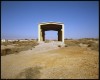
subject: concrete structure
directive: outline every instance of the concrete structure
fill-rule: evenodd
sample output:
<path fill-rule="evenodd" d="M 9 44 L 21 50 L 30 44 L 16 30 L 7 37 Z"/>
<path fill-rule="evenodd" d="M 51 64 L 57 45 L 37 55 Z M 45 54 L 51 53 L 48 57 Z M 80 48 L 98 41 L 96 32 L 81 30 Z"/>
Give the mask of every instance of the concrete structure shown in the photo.
<path fill-rule="evenodd" d="M 58 31 L 58 41 L 60 41 L 64 42 L 64 24 L 62 23 L 50 22 L 46 22 L 48 23 L 40 23 L 38 26 L 38 41 L 45 41 L 45 31 L 54 30 L 54 31 Z"/>

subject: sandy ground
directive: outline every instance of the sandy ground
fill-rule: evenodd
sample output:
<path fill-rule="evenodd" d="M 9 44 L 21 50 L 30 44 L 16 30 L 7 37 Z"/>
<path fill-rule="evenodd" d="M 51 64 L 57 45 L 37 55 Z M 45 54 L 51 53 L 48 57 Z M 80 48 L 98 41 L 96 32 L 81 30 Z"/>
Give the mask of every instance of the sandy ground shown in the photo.
<path fill-rule="evenodd" d="M 55 47 L 55 49 L 54 50 L 46 46 L 45 50 L 44 51 L 42 47 L 40 50 L 40 52 L 37 48 L 30 50 L 21 52 L 17 54 L 12 54 L 4 56 L 1 56 L 1 78 L 8 79 L 19 79 L 17 78 L 26 79 L 35 79 L 33 78 L 42 79 L 98 79 L 99 72 L 98 74 L 99 68 L 99 55 L 98 51 L 91 50 L 87 48 L 75 46 L 64 47 L 62 48 Z M 42 45 L 37 46 L 38 47 Z"/>

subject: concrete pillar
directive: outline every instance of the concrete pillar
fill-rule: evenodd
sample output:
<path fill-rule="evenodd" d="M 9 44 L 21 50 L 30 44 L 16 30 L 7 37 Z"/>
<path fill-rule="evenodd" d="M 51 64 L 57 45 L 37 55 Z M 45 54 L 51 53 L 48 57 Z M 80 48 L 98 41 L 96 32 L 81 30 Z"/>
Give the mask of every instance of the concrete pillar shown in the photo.
<path fill-rule="evenodd" d="M 62 29 L 58 31 L 58 41 L 62 41 L 63 43 L 63 33 Z"/>
<path fill-rule="evenodd" d="M 62 41 L 64 44 L 64 24 L 62 24 Z"/>
<path fill-rule="evenodd" d="M 40 41 L 43 41 L 43 38 L 42 29 L 40 29 Z"/>
<path fill-rule="evenodd" d="M 61 42 L 62 40 L 62 30 L 60 30 L 60 35 L 59 33 L 60 39 Z"/>
<path fill-rule="evenodd" d="M 58 41 L 60 41 L 60 31 L 58 29 Z"/>
<path fill-rule="evenodd" d="M 45 31 L 44 30 L 42 31 L 43 41 L 45 41 Z"/>

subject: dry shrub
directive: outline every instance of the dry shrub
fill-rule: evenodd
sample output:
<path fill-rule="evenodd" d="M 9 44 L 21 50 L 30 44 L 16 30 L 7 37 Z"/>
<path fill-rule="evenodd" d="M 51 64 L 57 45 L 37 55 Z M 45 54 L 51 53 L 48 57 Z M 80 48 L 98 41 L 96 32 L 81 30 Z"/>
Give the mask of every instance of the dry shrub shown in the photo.
<path fill-rule="evenodd" d="M 19 45 L 17 46 L 26 46 L 31 45 L 29 46 L 34 46 L 38 45 L 37 41 L 20 41 L 16 43 Z"/>
<path fill-rule="evenodd" d="M 6 49 L 2 50 L 1 55 L 1 56 L 11 54 L 18 53 L 22 51 L 25 51 L 31 49 L 31 51 L 33 47 L 34 49 L 36 45 L 38 45 L 37 41 L 25 41 L 19 42 L 20 41 L 15 41 L 11 43 L 18 44 L 18 46 L 17 44 L 14 48 Z"/>
<path fill-rule="evenodd" d="M 99 44 L 95 43 L 92 43 L 87 46 L 90 47 L 90 49 L 98 51 L 99 49 Z"/>
<path fill-rule="evenodd" d="M 78 41 L 83 44 L 89 44 L 93 42 L 85 39 L 82 40 L 82 39 Z"/>
<path fill-rule="evenodd" d="M 45 43 L 49 43 L 51 41 L 47 40 L 46 39 Z"/>
<path fill-rule="evenodd" d="M 78 46 L 79 42 L 75 40 L 66 40 L 64 41 L 67 46 Z"/>
<path fill-rule="evenodd" d="M 97 39 L 80 39 L 80 41 L 79 39 L 80 43 L 87 44 L 90 49 L 95 50 L 99 50 L 99 44 L 94 42 L 99 40 Z"/>
<path fill-rule="evenodd" d="M 1 56 L 8 55 L 8 54 L 12 54 L 12 50 L 8 48 L 1 50 Z"/>
<path fill-rule="evenodd" d="M 11 45 L 13 43 L 11 42 L 1 42 L 1 45 L 8 46 L 6 45 Z"/>
<path fill-rule="evenodd" d="M 17 53 L 21 51 L 20 48 L 7 48 L 2 50 L 1 51 L 1 56 L 12 54 Z"/>
<path fill-rule="evenodd" d="M 80 43 L 83 44 L 89 45 L 87 46 L 93 50 L 99 50 L 99 44 L 94 42 L 99 40 L 97 39 L 93 39 L 89 38 L 91 39 L 86 38 L 85 39 L 73 40 L 65 40 L 65 44 L 67 44 L 69 46 L 79 46 Z"/>

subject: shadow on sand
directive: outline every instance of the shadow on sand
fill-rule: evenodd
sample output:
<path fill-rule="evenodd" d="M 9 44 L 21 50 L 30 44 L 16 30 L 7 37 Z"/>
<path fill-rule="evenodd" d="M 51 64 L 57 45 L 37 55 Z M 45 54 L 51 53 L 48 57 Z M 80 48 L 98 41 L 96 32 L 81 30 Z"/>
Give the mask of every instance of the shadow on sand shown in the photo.
<path fill-rule="evenodd" d="M 23 71 L 19 73 L 16 77 L 16 79 L 39 79 L 41 75 L 40 70 L 41 69 L 43 69 L 41 67 L 37 66 L 33 67 L 30 67 L 23 70 L 21 70 Z"/>

